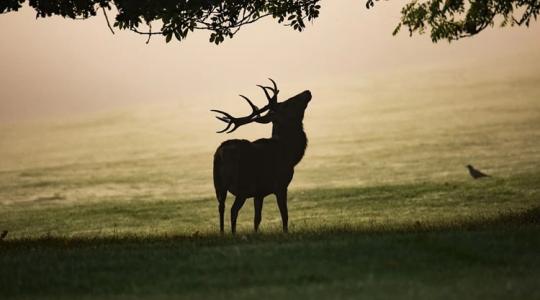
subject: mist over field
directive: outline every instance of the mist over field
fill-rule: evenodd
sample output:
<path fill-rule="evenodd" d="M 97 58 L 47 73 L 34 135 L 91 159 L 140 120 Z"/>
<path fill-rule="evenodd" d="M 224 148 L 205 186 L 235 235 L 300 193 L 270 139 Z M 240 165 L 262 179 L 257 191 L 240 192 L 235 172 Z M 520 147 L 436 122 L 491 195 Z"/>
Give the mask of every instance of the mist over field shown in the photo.
<path fill-rule="evenodd" d="M 538 170 L 540 158 L 539 136 L 540 132 L 540 77 L 535 63 L 499 66 L 499 72 L 492 72 L 496 62 L 485 65 L 478 63 L 466 66 L 417 70 L 363 78 L 357 81 L 311 86 L 314 97 L 306 113 L 305 128 L 309 138 L 309 146 L 305 157 L 298 167 L 291 189 L 304 189 L 320 187 L 343 187 L 406 183 L 467 181 L 466 164 L 474 164 L 501 178 Z M 211 171 L 213 153 L 221 142 L 229 138 L 253 139 L 270 136 L 271 126 L 257 124 L 244 127 L 229 135 L 214 133 L 223 126 L 208 109 L 213 108 L 225 109 L 238 115 L 247 113 L 249 109 L 243 100 L 233 94 L 216 101 L 194 101 L 188 104 L 152 103 L 55 119 L 2 124 L 0 155 L 1 202 L 70 203 L 106 200 L 161 199 L 183 199 L 214 195 Z M 264 94 L 251 83 L 242 91 L 258 103 L 263 103 Z M 300 90 L 283 87 L 281 91 L 281 100 L 293 95 Z"/>

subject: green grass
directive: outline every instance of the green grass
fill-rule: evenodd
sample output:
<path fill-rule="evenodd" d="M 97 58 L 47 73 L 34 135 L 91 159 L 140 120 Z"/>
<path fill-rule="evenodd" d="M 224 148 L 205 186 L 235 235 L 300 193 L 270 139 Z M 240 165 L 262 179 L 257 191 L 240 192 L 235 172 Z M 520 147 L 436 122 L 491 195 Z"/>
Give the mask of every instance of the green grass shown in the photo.
<path fill-rule="evenodd" d="M 455 224 L 435 229 L 411 226 L 372 231 L 357 227 L 323 228 L 284 235 L 278 233 L 221 237 L 217 235 L 191 236 L 178 235 L 97 237 L 93 238 L 58 238 L 50 237 L 5 241 L 1 248 L 1 266 L 0 286 L 4 297 L 80 298 L 89 297 L 103 298 L 198 299 L 258 298 L 269 299 L 277 297 L 291 299 L 302 297 L 317 299 L 340 298 L 397 299 L 535 299 L 540 297 L 538 290 L 540 263 L 539 210 L 535 209 L 527 212 L 491 219 L 489 227 L 484 223 Z"/>
<path fill-rule="evenodd" d="M 64 205 L 55 202 L 39 205 L 5 205 L 0 213 L 0 228 L 10 228 L 9 238 L 0 243 L 0 290 L 4 298 L 73 298 L 77 297 L 174 299 L 285 298 L 308 297 L 314 299 L 342 298 L 457 299 L 533 299 L 539 297 L 540 269 L 540 174 L 526 174 L 510 178 L 437 184 L 429 183 L 376 187 L 304 190 L 291 193 L 291 234 L 280 234 L 278 213 L 271 198 L 267 201 L 261 234 L 252 234 L 252 204 L 248 203 L 240 215 L 240 235 L 217 235 L 217 215 L 215 198 L 203 198 L 190 201 L 167 199 L 157 202 L 141 200 Z"/>

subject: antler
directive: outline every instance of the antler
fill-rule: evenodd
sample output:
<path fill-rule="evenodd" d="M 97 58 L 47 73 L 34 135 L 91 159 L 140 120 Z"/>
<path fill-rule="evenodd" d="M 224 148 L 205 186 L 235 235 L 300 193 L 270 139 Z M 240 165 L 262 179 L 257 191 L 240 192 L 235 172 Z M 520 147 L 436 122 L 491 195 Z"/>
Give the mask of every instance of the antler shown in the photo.
<path fill-rule="evenodd" d="M 224 116 L 216 116 L 216 118 L 226 123 L 228 123 L 226 127 L 222 130 L 216 133 L 221 133 L 225 132 L 230 133 L 236 130 L 240 126 L 253 122 L 254 117 L 259 116 L 264 111 L 268 110 L 268 106 L 265 106 L 262 110 L 252 103 L 250 99 L 243 95 L 238 95 L 245 99 L 252 108 L 252 112 L 249 116 L 241 117 L 237 118 L 232 116 L 226 112 L 219 110 L 211 110 L 211 111 L 222 114 Z M 228 129 L 233 126 L 230 130 Z"/>
<path fill-rule="evenodd" d="M 234 117 L 226 112 L 219 110 L 212 109 L 211 111 L 222 114 L 222 116 L 216 116 L 217 119 L 227 123 L 227 126 L 222 130 L 216 132 L 221 133 L 225 132 L 230 133 L 234 131 L 239 127 L 246 124 L 258 121 L 261 117 L 261 113 L 265 112 L 273 107 L 277 104 L 277 95 L 279 91 L 276 84 L 273 80 L 269 78 L 273 85 L 273 88 L 265 86 L 257 85 L 262 88 L 266 96 L 269 104 L 260 109 L 255 105 L 253 103 L 250 99 L 243 95 L 238 95 L 246 100 L 252 109 L 252 113 L 250 115 L 242 117 Z M 268 89 L 275 93 L 271 97 L 267 90 Z"/>

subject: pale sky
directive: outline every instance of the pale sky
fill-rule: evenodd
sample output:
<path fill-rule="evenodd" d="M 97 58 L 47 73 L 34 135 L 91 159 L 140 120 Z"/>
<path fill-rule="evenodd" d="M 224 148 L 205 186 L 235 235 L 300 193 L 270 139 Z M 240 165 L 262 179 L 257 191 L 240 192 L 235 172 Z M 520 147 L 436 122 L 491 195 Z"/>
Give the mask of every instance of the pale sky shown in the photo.
<path fill-rule="evenodd" d="M 256 94 L 255 84 L 263 82 L 270 76 L 277 80 L 281 87 L 292 91 L 335 86 L 411 69 L 454 67 L 471 63 L 500 61 L 501 65 L 512 64 L 514 59 L 526 59 L 540 52 L 540 25 L 534 22 L 530 28 L 491 28 L 474 37 L 447 44 L 444 40 L 434 45 L 427 35 L 409 37 L 406 30 L 394 37 L 391 33 L 398 22 L 400 9 L 406 1 L 378 2 L 374 9 L 366 10 L 364 1 L 354 0 L 327 1 L 322 1 L 321 15 L 300 34 L 269 19 L 253 24 L 242 29 L 235 38 L 217 46 L 208 42 L 208 32 L 192 34 L 185 41 L 166 44 L 163 38 L 154 38 L 147 46 L 145 37 L 125 31 L 116 31 L 116 35 L 111 35 L 101 14 L 91 20 L 77 21 L 56 17 L 36 20 L 34 11 L 26 8 L 19 12 L 0 15 L 0 35 L 3 41 L 0 50 L 0 121 L 11 121 L 85 112 L 98 111 L 138 104 L 164 102 L 206 106 L 236 99 L 238 93 Z M 492 66 L 495 73 L 498 66 Z"/>

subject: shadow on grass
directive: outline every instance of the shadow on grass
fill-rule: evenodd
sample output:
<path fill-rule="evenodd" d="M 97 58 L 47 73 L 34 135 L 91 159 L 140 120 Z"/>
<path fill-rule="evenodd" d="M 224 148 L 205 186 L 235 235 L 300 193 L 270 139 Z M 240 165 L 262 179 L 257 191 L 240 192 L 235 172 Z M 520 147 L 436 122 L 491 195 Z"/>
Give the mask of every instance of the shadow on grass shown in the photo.
<path fill-rule="evenodd" d="M 337 238 L 353 235 L 376 235 L 426 233 L 472 231 L 490 230 L 488 229 L 499 230 L 540 225 L 540 206 L 523 211 L 502 213 L 494 217 L 487 217 L 463 218 L 450 221 L 432 222 L 421 222 L 417 221 L 413 223 L 386 225 L 348 225 L 318 226 L 310 228 L 305 228 L 286 234 L 277 231 L 271 232 L 254 233 L 233 235 L 229 233 L 222 235 L 218 233 L 202 233 L 196 232 L 190 235 L 147 234 L 143 235 L 131 234 L 122 234 L 109 236 L 81 237 L 73 236 L 69 237 L 52 235 L 45 235 L 40 237 L 9 239 L 0 240 L 0 248 L 37 247 L 44 246 L 72 248 L 98 245 L 170 243 L 176 244 L 181 243 L 198 244 L 202 246 L 237 244 L 256 242 L 266 242 L 302 241 Z"/>

